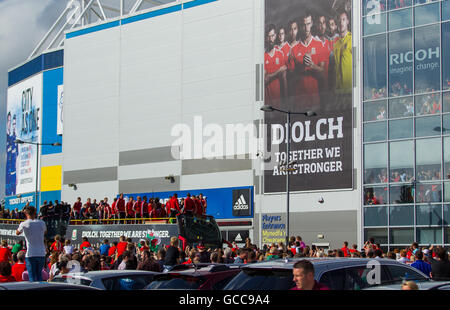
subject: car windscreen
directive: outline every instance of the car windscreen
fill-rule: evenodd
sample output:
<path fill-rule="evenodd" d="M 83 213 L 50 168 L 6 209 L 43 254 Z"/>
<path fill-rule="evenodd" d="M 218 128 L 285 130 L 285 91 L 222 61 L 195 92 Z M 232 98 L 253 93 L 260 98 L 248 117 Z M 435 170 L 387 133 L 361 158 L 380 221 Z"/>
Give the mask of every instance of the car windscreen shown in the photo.
<path fill-rule="evenodd" d="M 155 278 L 153 282 L 145 289 L 153 289 L 157 290 L 158 289 L 184 289 L 193 290 L 198 289 L 205 280 L 201 277 L 179 276 L 174 277 L 170 276 L 165 276 L 163 277 Z"/>
<path fill-rule="evenodd" d="M 63 283 L 78 284 L 88 286 L 90 286 L 92 282 L 93 281 L 77 277 L 65 276 L 61 276 L 63 277 L 56 277 L 50 282 L 58 282 Z"/>
<path fill-rule="evenodd" d="M 203 216 L 181 215 L 177 216 L 178 221 L 179 235 L 184 238 L 185 238 L 188 244 L 195 244 L 199 242 L 203 242 L 206 247 L 222 247 L 222 238 L 220 230 L 218 226 L 213 217 L 209 216 Z"/>
<path fill-rule="evenodd" d="M 224 290 L 288 290 L 294 287 L 296 285 L 293 281 L 292 270 L 261 269 L 244 269 L 234 278 L 225 286 Z"/>

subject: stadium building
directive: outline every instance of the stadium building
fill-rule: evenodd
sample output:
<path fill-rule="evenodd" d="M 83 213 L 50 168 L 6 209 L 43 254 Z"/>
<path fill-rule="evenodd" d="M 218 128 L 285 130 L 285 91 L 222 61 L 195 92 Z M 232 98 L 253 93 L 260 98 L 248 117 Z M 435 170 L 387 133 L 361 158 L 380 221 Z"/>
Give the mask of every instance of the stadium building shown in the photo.
<path fill-rule="evenodd" d="M 339 1 L 273 0 L 180 0 L 168 1 L 118 0 L 73 0 L 27 60 L 9 71 L 6 203 L 8 208 L 22 207 L 27 201 L 62 200 L 73 204 L 77 197 L 97 199 L 143 195 L 167 199 L 175 193 L 180 197 L 202 193 L 207 199 L 207 213 L 215 217 L 226 239 L 242 244 L 248 236 L 258 245 L 284 242 L 287 216 L 286 171 L 289 171 L 289 236 L 300 235 L 306 243 L 339 249 L 344 241 L 361 246 L 372 236 L 385 249 L 408 245 L 412 243 L 450 245 L 450 194 L 450 164 L 450 114 L 450 92 L 450 67 L 446 53 L 450 48 L 450 1 L 389 0 Z M 35 145 L 13 143 L 17 140 L 43 143 L 37 155 Z M 282 52 L 287 43 L 278 36 L 283 27 L 290 50 Z M 286 113 L 261 109 L 265 105 L 289 113 L 289 132 Z M 286 143 L 288 131 L 293 141 Z M 327 29 L 322 34 L 319 24 Z"/>

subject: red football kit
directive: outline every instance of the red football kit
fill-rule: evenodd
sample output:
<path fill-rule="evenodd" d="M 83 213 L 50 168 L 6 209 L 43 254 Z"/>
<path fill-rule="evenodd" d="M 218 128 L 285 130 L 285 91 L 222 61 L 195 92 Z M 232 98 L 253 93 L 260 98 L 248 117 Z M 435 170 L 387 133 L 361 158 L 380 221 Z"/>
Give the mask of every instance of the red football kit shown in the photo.
<path fill-rule="evenodd" d="M 59 253 L 62 252 L 63 248 L 63 246 L 61 242 L 57 241 L 55 241 L 51 246 L 51 251 L 55 251 Z"/>
<path fill-rule="evenodd" d="M 277 50 L 278 49 L 283 52 L 284 56 L 284 64 L 288 65 L 289 52 L 290 54 L 291 47 L 290 45 L 287 41 L 285 42 L 279 46 L 277 46 Z"/>
<path fill-rule="evenodd" d="M 27 264 L 18 262 L 12 266 L 12 271 L 11 275 L 15 278 L 15 280 L 19 282 L 22 281 L 22 275 L 25 270 L 26 272 L 26 265 Z"/>
<path fill-rule="evenodd" d="M 125 201 L 124 199 L 120 199 L 120 197 L 117 201 L 116 207 L 117 207 L 118 212 L 125 212 Z"/>
<path fill-rule="evenodd" d="M 134 202 L 130 201 L 126 204 L 126 208 L 127 210 L 128 216 L 134 217 L 134 215 L 135 215 L 133 210 Z"/>
<path fill-rule="evenodd" d="M 137 215 L 142 216 L 142 201 L 136 201 L 134 204 L 133 208 L 134 210 L 134 214 Z"/>
<path fill-rule="evenodd" d="M 80 251 L 82 251 L 86 248 L 90 248 L 91 246 L 91 244 L 87 241 L 83 242 L 80 246 Z"/>
<path fill-rule="evenodd" d="M 11 250 L 7 247 L 1 247 L 0 250 L 0 262 L 9 262 L 11 260 L 12 256 Z"/>
<path fill-rule="evenodd" d="M 114 201 L 111 206 L 111 215 L 115 215 L 118 211 L 117 212 L 117 208 L 116 204 L 117 206 L 117 201 Z"/>
<path fill-rule="evenodd" d="M 321 41 L 313 37 L 311 37 L 308 43 L 299 42 L 292 47 L 289 62 L 289 69 L 292 70 L 296 69 L 296 62 L 304 65 L 304 58 L 306 54 L 309 54 L 312 61 L 315 65 L 319 65 L 323 61 L 323 53 L 321 53 L 323 46 Z M 313 70 L 309 67 L 304 66 L 304 67 L 300 69 L 297 81 L 296 91 L 295 95 L 300 98 L 304 98 L 308 101 L 317 104 L 320 102 L 319 97 L 319 82 Z"/>
<path fill-rule="evenodd" d="M 82 207 L 82 203 L 77 201 L 77 202 L 74 203 L 73 208 L 77 213 L 79 213 Z"/>
<path fill-rule="evenodd" d="M 193 200 L 189 197 L 188 196 L 185 200 L 185 207 L 184 211 L 186 212 L 187 211 L 192 211 L 192 213 L 195 209 L 195 204 Z"/>
<path fill-rule="evenodd" d="M 275 49 L 269 53 L 265 52 L 265 70 L 266 74 L 273 74 L 279 70 L 286 65 L 285 56 L 281 50 Z M 281 97 L 281 86 L 280 79 L 276 78 L 270 82 L 265 84 L 265 98 L 266 104 L 279 106 Z"/>

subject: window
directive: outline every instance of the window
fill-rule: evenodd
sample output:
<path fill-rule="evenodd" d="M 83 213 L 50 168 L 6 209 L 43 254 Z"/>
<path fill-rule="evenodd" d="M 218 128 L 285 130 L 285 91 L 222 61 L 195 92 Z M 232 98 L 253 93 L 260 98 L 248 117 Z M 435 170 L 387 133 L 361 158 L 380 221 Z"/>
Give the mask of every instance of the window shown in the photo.
<path fill-rule="evenodd" d="M 443 56 L 442 61 L 443 69 L 442 71 L 443 75 L 442 79 L 443 83 L 443 89 L 445 90 L 450 89 L 450 22 L 447 22 L 442 24 L 442 48 Z M 446 5 L 450 8 L 450 0 L 445 2 L 449 3 Z"/>
<path fill-rule="evenodd" d="M 414 8 L 415 20 L 415 25 L 418 26 L 426 24 L 428 24 L 439 21 L 439 3 L 436 3 L 432 4 L 428 4 L 423 6 L 419 6 Z"/>
<path fill-rule="evenodd" d="M 389 100 L 389 118 L 396 118 L 409 117 L 414 115 L 414 104 L 413 97 L 403 97 L 401 98 L 397 98 Z"/>
<path fill-rule="evenodd" d="M 388 242 L 387 233 L 387 229 L 385 228 L 367 228 L 365 229 L 364 230 L 364 240 L 369 240 L 369 238 L 374 238 L 375 240 L 381 244 L 387 244 Z"/>
<path fill-rule="evenodd" d="M 412 26 L 412 9 L 408 9 L 400 10 L 392 12 L 389 13 L 389 30 L 392 31 L 400 29 L 408 28 Z"/>
<path fill-rule="evenodd" d="M 370 35 L 381 33 L 386 31 L 386 15 L 384 12 L 383 14 L 379 14 L 368 16 L 369 17 L 364 17 L 364 23 L 363 27 L 365 36 Z"/>
<path fill-rule="evenodd" d="M 449 20 L 450 18 L 450 0 L 444 0 L 442 3 L 442 20 Z"/>
<path fill-rule="evenodd" d="M 364 190 L 364 204 L 367 205 L 379 205 L 386 204 L 387 202 L 387 187 L 385 186 L 376 186 L 372 187 L 365 187 Z"/>
<path fill-rule="evenodd" d="M 440 30 L 439 25 L 433 25 L 414 29 L 415 30 L 415 93 L 432 92 L 440 90 Z"/>
<path fill-rule="evenodd" d="M 442 206 L 440 205 L 422 205 L 416 207 L 416 215 L 417 225 L 442 225 Z"/>
<path fill-rule="evenodd" d="M 414 240 L 414 228 L 391 228 L 390 231 L 390 243 L 393 244 L 411 244 Z"/>
<path fill-rule="evenodd" d="M 390 212 L 390 216 L 389 220 L 390 226 L 413 226 L 414 224 L 414 206 L 412 205 L 407 205 L 405 206 L 393 206 L 389 207 Z"/>
<path fill-rule="evenodd" d="M 364 172 L 365 184 L 388 183 L 387 168 L 387 143 L 378 143 L 374 144 L 368 144 L 364 146 L 364 165 L 365 169 Z"/>
<path fill-rule="evenodd" d="M 394 32 L 389 34 L 389 92 L 390 96 L 404 96 L 412 93 L 413 85 L 413 73 L 412 30 L 404 30 L 402 31 Z"/>
<path fill-rule="evenodd" d="M 401 186 L 391 186 L 390 189 L 390 203 L 393 204 L 403 204 L 414 203 L 414 199 L 411 185 L 403 185 Z"/>
<path fill-rule="evenodd" d="M 386 35 L 371 36 L 373 37 L 364 38 L 364 100 L 370 100 L 384 98 L 387 96 L 386 89 L 387 82 L 386 77 Z"/>
<path fill-rule="evenodd" d="M 410 267 L 398 265 L 387 265 L 383 267 L 385 267 L 390 275 L 391 281 L 396 281 L 400 283 L 404 280 L 413 280 L 426 281 L 429 279 L 421 274 L 415 271 L 413 267 Z"/>
<path fill-rule="evenodd" d="M 402 8 L 413 5 L 412 4 L 412 0 L 389 0 L 388 2 L 389 6 L 389 10 L 393 10 Z"/>
<path fill-rule="evenodd" d="M 367 207 L 365 208 L 364 209 L 364 224 L 366 227 L 383 226 L 387 226 L 388 222 L 387 221 L 387 207 Z"/>
<path fill-rule="evenodd" d="M 444 202 L 450 202 L 450 182 L 445 182 L 444 185 Z"/>
<path fill-rule="evenodd" d="M 443 206 L 444 210 L 444 217 L 443 221 L 444 223 L 442 224 L 446 225 L 450 225 L 450 205 L 445 205 Z"/>
<path fill-rule="evenodd" d="M 441 244 L 442 242 L 442 228 L 417 228 L 417 242 L 420 244 Z"/>
<path fill-rule="evenodd" d="M 443 120 L 442 129 L 443 135 L 447 135 L 450 134 L 450 114 L 448 114 L 443 116 Z"/>
<path fill-rule="evenodd" d="M 334 270 L 325 272 L 321 277 L 319 281 L 322 285 L 323 284 L 332 290 L 344 290 L 346 282 L 345 275 L 345 270 L 343 269 L 337 269 L 339 270 Z"/>
<path fill-rule="evenodd" d="M 369 142 L 382 141 L 387 140 L 387 123 L 388 122 L 384 121 L 383 122 L 379 122 L 371 123 L 364 124 L 364 142 Z"/>
<path fill-rule="evenodd" d="M 412 138 L 414 134 L 414 127 L 413 129 L 414 124 L 414 120 L 411 118 L 407 119 L 391 121 L 389 123 L 389 138 L 392 139 L 401 139 Z"/>
<path fill-rule="evenodd" d="M 450 92 L 447 92 L 443 94 L 443 112 L 450 112 Z M 450 85 L 450 80 L 449 82 L 449 87 Z M 444 134 L 446 134 L 445 132 Z M 449 30 L 450 32 L 450 29 Z"/>
<path fill-rule="evenodd" d="M 446 227 L 445 230 L 445 242 L 446 244 L 450 243 L 450 228 L 448 227 Z"/>
<path fill-rule="evenodd" d="M 436 136 L 441 134 L 441 121 L 439 116 L 430 116 L 428 117 L 424 117 L 416 118 L 416 137 Z"/>
<path fill-rule="evenodd" d="M 421 96 L 416 96 L 416 102 L 415 107 L 416 111 L 416 115 L 428 115 L 441 113 L 441 101 L 440 94 L 436 93 L 434 94 L 429 94 Z"/>
<path fill-rule="evenodd" d="M 380 100 L 382 101 L 377 101 L 365 102 L 364 105 L 364 121 L 370 121 L 383 120 L 387 119 L 387 104 L 386 100 Z"/>
<path fill-rule="evenodd" d="M 444 137 L 443 140 L 444 146 L 443 144 L 444 150 L 444 179 L 450 179 L 450 137 Z"/>
<path fill-rule="evenodd" d="M 153 275 L 151 276 L 125 276 L 108 278 L 102 279 L 103 284 L 107 290 L 139 290 L 144 289 L 147 285 L 151 283 L 153 279 Z"/>
<path fill-rule="evenodd" d="M 352 267 L 346 268 L 346 276 L 344 290 L 360 290 L 372 286 L 368 282 L 366 278 L 374 275 L 369 274 L 373 269 L 366 266 L 359 266 L 357 267 Z M 387 277 L 383 269 L 381 269 L 381 283 L 387 282 Z"/>
<path fill-rule="evenodd" d="M 387 0 L 363 0 L 363 14 L 366 15 L 372 15 L 375 13 L 386 11 L 387 7 Z M 411 0 L 407 0 L 409 1 Z"/>
<path fill-rule="evenodd" d="M 440 183 L 434 184 L 426 184 L 418 183 L 416 186 L 416 202 L 419 203 L 433 203 L 442 202 L 442 187 Z"/>
<path fill-rule="evenodd" d="M 390 142 L 390 182 L 396 183 L 397 182 L 411 182 L 414 177 L 414 141 L 408 141 Z"/>
<path fill-rule="evenodd" d="M 433 139 L 424 139 L 416 140 L 416 171 L 417 177 L 415 178 L 419 181 L 441 180 L 441 138 L 435 138 Z"/>

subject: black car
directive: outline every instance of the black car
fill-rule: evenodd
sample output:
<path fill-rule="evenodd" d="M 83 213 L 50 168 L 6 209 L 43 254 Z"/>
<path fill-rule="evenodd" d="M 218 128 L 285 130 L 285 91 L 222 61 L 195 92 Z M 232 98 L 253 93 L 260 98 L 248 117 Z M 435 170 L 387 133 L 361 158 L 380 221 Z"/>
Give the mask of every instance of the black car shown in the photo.
<path fill-rule="evenodd" d="M 404 280 L 425 281 L 430 281 L 429 277 L 418 270 L 408 265 L 402 264 L 394 260 L 386 259 L 333 258 L 307 258 L 313 263 L 315 270 L 315 280 L 334 290 L 359 290 L 378 285 L 400 283 Z M 293 276 L 292 270 L 295 263 L 302 259 L 275 260 L 247 265 L 241 268 L 241 272 L 228 283 L 223 290 L 288 290 L 294 287 Z"/>

